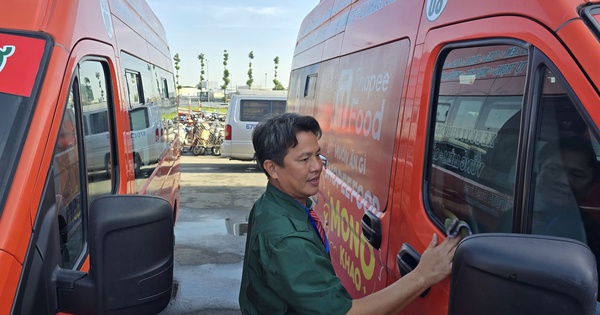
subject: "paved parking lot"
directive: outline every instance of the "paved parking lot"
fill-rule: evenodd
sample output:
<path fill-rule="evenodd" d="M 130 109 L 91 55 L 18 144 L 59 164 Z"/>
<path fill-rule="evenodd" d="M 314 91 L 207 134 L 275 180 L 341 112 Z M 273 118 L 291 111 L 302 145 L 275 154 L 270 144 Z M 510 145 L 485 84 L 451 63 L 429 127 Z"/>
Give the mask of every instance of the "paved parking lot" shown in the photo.
<path fill-rule="evenodd" d="M 181 160 L 181 204 L 180 213 L 175 228 L 176 237 L 174 275 L 176 283 L 176 291 L 170 305 L 160 314 L 239 315 L 238 292 L 241 278 L 245 237 L 244 232 L 247 216 L 252 205 L 264 190 L 266 183 L 266 177 L 256 166 L 254 162 L 240 162 L 210 155 L 194 156 L 190 153 L 183 153 Z"/>

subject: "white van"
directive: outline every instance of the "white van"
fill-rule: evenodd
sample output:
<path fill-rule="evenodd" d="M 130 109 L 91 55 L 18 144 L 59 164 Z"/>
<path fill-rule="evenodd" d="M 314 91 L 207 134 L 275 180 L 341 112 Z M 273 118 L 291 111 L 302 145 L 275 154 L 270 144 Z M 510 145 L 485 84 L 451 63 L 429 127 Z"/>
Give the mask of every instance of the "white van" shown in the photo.
<path fill-rule="evenodd" d="M 91 105 L 83 107 L 83 119 L 86 147 L 86 157 L 88 165 L 88 172 L 103 170 L 105 170 L 110 173 L 109 164 L 110 166 L 110 148 L 109 129 L 108 114 L 106 106 L 106 102 L 97 104 L 105 107 L 98 109 L 98 106 Z"/>
<path fill-rule="evenodd" d="M 158 106 L 150 103 L 147 105 L 133 108 L 129 110 L 131 133 L 134 151 L 134 168 L 137 175 L 143 165 L 148 165 L 157 163 L 166 147 L 163 124 Z M 106 170 L 110 174 L 109 146 L 110 144 L 109 135 L 108 114 L 106 108 L 102 109 L 94 109 L 88 110 L 84 108 L 84 130 L 87 143 L 86 146 L 86 154 L 88 166 L 88 171 Z"/>
<path fill-rule="evenodd" d="M 150 104 L 134 108 L 129 111 L 131 127 L 131 133 L 135 157 L 134 162 L 136 172 L 138 172 L 142 165 L 148 165 L 157 163 L 160 158 L 162 153 L 166 150 L 167 146 L 164 137 L 164 132 L 163 123 L 158 105 L 151 103 Z"/>
<path fill-rule="evenodd" d="M 224 140 L 221 146 L 221 156 L 236 160 L 254 160 L 254 150 L 251 137 L 253 129 L 260 120 L 267 116 L 286 112 L 286 105 L 287 91 L 261 91 L 249 91 L 244 94 L 233 95 L 230 102 L 225 120 L 225 135 Z"/>

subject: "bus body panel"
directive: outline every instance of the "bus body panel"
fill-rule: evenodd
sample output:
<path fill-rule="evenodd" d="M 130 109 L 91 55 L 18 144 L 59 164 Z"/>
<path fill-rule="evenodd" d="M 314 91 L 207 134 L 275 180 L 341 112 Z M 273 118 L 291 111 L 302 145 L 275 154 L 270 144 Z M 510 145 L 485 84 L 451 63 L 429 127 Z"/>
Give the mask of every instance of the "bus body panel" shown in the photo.
<path fill-rule="evenodd" d="M 0 252 L 0 263 L 3 268 L 3 272 L 0 279 L 0 286 L 4 288 L 13 287 L 19 286 L 18 285 L 22 266 L 22 262 L 16 261 L 14 257 L 9 254 L 5 252 Z M 0 293 L 0 300 L 5 301 L 11 301 L 14 297 L 14 290 L 2 290 Z M 9 305 L 2 305 L 2 311 L 6 310 L 7 312 L 10 310 Z"/>
<path fill-rule="evenodd" d="M 599 72 L 591 70 L 600 68 L 600 61 L 595 58 L 588 58 L 589 51 L 594 51 L 596 49 L 596 42 L 598 39 L 589 32 L 587 26 L 580 20 L 574 20 L 561 27 L 557 32 L 557 34 L 574 56 L 580 68 L 584 69 L 586 74 L 594 84 L 596 87 L 600 86 L 600 74 Z M 595 114 L 593 112 L 589 114 Z"/>

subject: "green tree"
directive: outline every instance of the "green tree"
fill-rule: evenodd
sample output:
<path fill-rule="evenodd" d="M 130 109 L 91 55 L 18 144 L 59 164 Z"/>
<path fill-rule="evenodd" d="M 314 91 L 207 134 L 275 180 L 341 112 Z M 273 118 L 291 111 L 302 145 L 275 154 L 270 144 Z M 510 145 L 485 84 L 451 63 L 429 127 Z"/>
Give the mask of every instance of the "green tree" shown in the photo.
<path fill-rule="evenodd" d="M 227 92 L 226 91 L 228 86 L 230 82 L 230 73 L 227 67 L 228 62 L 229 54 L 227 50 L 224 50 L 224 54 L 223 64 L 224 66 L 223 79 L 224 84 L 220 87 L 222 88 L 224 92 L 224 96 L 223 101 L 226 101 L 227 96 Z"/>
<path fill-rule="evenodd" d="M 100 101 L 104 101 L 104 91 L 102 85 L 102 81 L 100 79 L 100 72 L 96 72 L 95 75 L 98 80 L 99 87 L 101 92 L 100 99 Z"/>
<path fill-rule="evenodd" d="M 277 78 L 277 73 L 279 62 L 279 58 L 277 55 L 274 59 L 274 65 L 275 63 L 274 70 L 274 78 L 273 80 L 274 86 L 273 90 L 285 90 L 284 86 L 281 83 Z"/>
<path fill-rule="evenodd" d="M 176 78 L 176 87 L 179 94 L 179 92 L 182 87 L 179 83 L 179 73 L 180 67 L 179 65 L 180 61 L 181 61 L 178 53 L 176 53 L 173 58 L 174 62 L 175 62 Z"/>
<path fill-rule="evenodd" d="M 201 93 L 202 91 L 202 83 L 204 82 L 205 78 L 204 79 L 205 69 L 205 58 L 203 53 L 202 53 L 198 55 L 198 59 L 200 60 L 201 69 L 200 70 L 200 81 L 197 87 L 200 91 Z"/>
<path fill-rule="evenodd" d="M 93 92 L 90 85 L 91 82 L 89 78 L 88 77 L 84 77 L 83 82 L 84 82 L 84 86 L 83 88 L 84 90 L 82 94 L 83 96 L 83 101 L 87 104 L 91 103 L 92 102 L 94 98 L 93 96 Z"/>
<path fill-rule="evenodd" d="M 250 60 L 249 63 L 249 69 L 247 75 L 248 73 L 248 79 L 246 82 L 247 85 L 250 90 L 253 82 L 254 82 L 252 72 L 252 61 L 254 58 L 254 56 L 253 51 L 251 51 L 248 56 Z"/>

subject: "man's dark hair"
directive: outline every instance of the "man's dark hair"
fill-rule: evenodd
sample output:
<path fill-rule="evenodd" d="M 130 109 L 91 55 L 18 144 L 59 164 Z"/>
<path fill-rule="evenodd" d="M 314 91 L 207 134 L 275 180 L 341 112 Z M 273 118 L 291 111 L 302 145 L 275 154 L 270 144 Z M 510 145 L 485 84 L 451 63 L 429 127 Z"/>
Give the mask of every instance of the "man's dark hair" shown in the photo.
<path fill-rule="evenodd" d="M 575 135 L 577 136 L 569 136 L 560 138 L 552 141 L 543 146 L 539 154 L 539 161 L 543 162 L 544 161 L 558 153 L 567 151 L 572 152 L 582 152 L 586 158 L 586 164 L 592 169 L 594 182 L 598 178 L 600 170 L 595 151 L 590 140 L 586 137 Z"/>
<path fill-rule="evenodd" d="M 288 152 L 289 149 L 294 147 L 299 143 L 295 135 L 299 132 L 312 132 L 319 139 L 322 133 L 319 124 L 315 118 L 311 116 L 306 116 L 295 113 L 284 113 L 277 115 L 268 117 L 257 124 L 252 133 L 252 141 L 255 152 L 255 157 L 259 166 L 268 177 L 269 175 L 263 168 L 263 164 L 265 160 L 271 160 L 276 164 L 282 166 L 284 158 Z"/>

